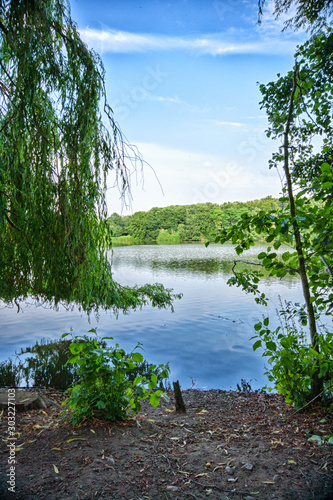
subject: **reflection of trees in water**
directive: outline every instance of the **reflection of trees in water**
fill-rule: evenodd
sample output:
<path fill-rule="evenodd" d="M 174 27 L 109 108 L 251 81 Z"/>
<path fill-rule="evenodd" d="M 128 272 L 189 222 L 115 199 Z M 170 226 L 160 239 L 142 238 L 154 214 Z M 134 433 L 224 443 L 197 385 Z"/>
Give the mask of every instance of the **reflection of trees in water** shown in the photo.
<path fill-rule="evenodd" d="M 231 276 L 234 263 L 234 259 L 232 258 L 226 258 L 222 259 L 217 257 L 211 258 L 191 258 L 165 259 L 161 258 L 157 259 L 145 259 L 141 256 L 135 258 L 133 262 L 135 268 L 140 269 L 147 269 L 164 272 L 166 271 L 178 276 L 192 276 L 207 275 L 211 276 L 216 275 L 221 275 L 227 279 Z M 271 281 L 266 270 L 257 266 L 252 266 L 257 272 L 258 270 L 263 273 L 264 280 Z M 237 267 L 237 271 L 249 270 L 249 266 L 238 262 Z M 298 276 L 287 276 L 283 278 L 284 281 L 293 282 L 298 281 Z M 258 260 L 255 257 L 250 260 L 254 262 Z M 273 280 L 279 280 L 275 276 Z M 240 259 L 236 255 L 235 259 Z"/>

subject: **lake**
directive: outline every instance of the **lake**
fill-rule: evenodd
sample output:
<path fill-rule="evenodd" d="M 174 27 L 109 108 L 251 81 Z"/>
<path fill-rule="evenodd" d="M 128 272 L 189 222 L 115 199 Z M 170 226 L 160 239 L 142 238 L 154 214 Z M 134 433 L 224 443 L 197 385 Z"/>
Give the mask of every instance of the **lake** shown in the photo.
<path fill-rule="evenodd" d="M 113 314 L 102 312 L 97 320 L 93 315 L 89 323 L 86 316 L 76 311 L 66 311 L 64 307 L 56 311 L 26 303 L 19 314 L 16 308 L 2 307 L 0 311 L 1 323 L 1 361 L 13 355 L 16 350 L 32 345 L 41 338 L 57 339 L 71 328 L 75 334 L 83 334 L 94 327 L 100 336 L 112 336 L 117 343 L 129 353 L 139 342 L 143 344 L 143 355 L 148 361 L 156 364 L 170 362 L 171 373 L 170 381 L 179 380 L 183 389 L 189 388 L 195 383 L 197 388 L 235 389 L 243 378 L 256 390 L 267 383 L 264 373 L 265 360 L 261 356 L 261 350 L 253 352 L 251 338 L 254 334 L 253 325 L 265 314 L 269 314 L 271 324 L 278 324 L 276 310 L 279 306 L 279 294 L 283 300 L 302 301 L 301 289 L 299 279 L 291 277 L 281 280 L 274 278 L 264 278 L 260 289 L 271 299 L 268 307 L 256 305 L 253 296 L 245 294 L 240 288 L 228 286 L 226 282 L 232 274 L 231 268 L 236 255 L 231 245 L 212 245 L 207 248 L 199 244 L 186 245 L 155 245 L 120 247 L 114 248 L 111 258 L 114 279 L 124 285 L 151 283 L 161 283 L 179 293 L 183 293 L 183 298 L 174 302 L 175 312 L 147 307 L 116 318 Z M 257 246 L 239 257 L 252 261 L 264 247 Z"/>

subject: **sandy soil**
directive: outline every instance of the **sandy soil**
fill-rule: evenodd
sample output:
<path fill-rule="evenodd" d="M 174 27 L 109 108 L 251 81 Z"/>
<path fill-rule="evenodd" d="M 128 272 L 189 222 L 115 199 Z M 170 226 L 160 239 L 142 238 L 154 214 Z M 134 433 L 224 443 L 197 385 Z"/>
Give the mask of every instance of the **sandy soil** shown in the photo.
<path fill-rule="evenodd" d="M 183 392 L 187 413 L 175 413 L 172 392 L 169 403 L 163 402 L 155 409 L 145 402 L 142 412 L 135 418 L 123 423 L 107 422 L 95 419 L 88 422 L 83 426 L 74 428 L 59 415 L 59 408 L 54 407 L 43 410 L 33 410 L 16 414 L 16 438 L 15 493 L 8 491 L 9 451 L 7 412 L 2 415 L 0 426 L 1 435 L 0 458 L 0 499 L 25 500 L 35 499 L 64 500 L 113 499 L 117 500 L 182 499 L 268 499 L 316 499 L 333 499 L 333 445 L 308 441 L 309 435 L 328 436 L 333 434 L 333 414 L 314 404 L 297 413 L 277 395 L 220 391 L 200 391 L 192 389 Z M 49 391 L 46 396 L 59 402 L 63 397 L 61 393 Z"/>

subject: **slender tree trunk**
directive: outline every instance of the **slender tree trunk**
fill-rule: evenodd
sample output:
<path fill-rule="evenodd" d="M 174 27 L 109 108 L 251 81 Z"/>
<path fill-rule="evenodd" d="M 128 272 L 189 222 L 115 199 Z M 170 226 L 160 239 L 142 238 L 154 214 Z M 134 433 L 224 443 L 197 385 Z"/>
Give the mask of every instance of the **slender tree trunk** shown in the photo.
<path fill-rule="evenodd" d="M 287 187 L 290 209 L 290 214 L 293 221 L 293 227 L 295 240 L 295 244 L 298 257 L 299 267 L 299 272 L 301 280 L 304 299 L 306 304 L 309 327 L 312 348 L 319 353 L 318 336 L 315 315 L 313 306 L 310 299 L 311 299 L 309 284 L 305 265 L 305 261 L 303 251 L 303 247 L 299 227 L 296 218 L 295 200 L 292 187 L 292 183 L 289 165 L 289 135 L 290 127 L 294 105 L 294 97 L 296 88 L 297 68 L 295 65 L 293 80 L 293 87 L 289 106 L 289 110 L 284 135 L 284 170 L 286 178 Z M 317 396 L 323 391 L 323 379 L 319 377 L 319 370 L 317 370 L 313 376 L 311 386 L 312 398 Z"/>

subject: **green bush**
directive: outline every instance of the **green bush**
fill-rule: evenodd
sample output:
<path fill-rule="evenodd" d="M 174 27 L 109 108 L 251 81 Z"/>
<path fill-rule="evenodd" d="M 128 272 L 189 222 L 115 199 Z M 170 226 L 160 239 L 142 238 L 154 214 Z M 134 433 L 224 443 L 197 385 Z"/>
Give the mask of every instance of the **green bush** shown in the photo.
<path fill-rule="evenodd" d="M 269 317 L 264 318 L 262 322 L 258 322 L 254 328 L 258 333 L 251 339 L 257 339 L 253 346 L 254 351 L 262 346 L 264 350 L 263 356 L 267 356 L 270 366 L 265 373 L 273 384 L 278 393 L 286 395 L 286 402 L 291 402 L 298 409 L 311 399 L 311 385 L 314 373 L 319 373 L 319 378 L 324 378 L 324 387 L 323 398 L 331 398 L 333 389 L 333 336 L 331 332 L 318 333 L 319 352 L 313 349 L 308 341 L 304 328 L 307 323 L 307 316 L 304 308 L 299 305 L 288 302 L 278 313 L 281 326 L 272 332 L 269 328 Z"/>
<path fill-rule="evenodd" d="M 149 397 L 151 405 L 157 407 L 161 397 L 168 398 L 162 390 L 157 389 L 158 375 L 154 372 L 158 368 L 160 380 L 168 378 L 169 372 L 169 365 L 148 365 L 148 375 L 137 374 L 134 379 L 130 375 L 143 361 L 143 356 L 137 351 L 138 345 L 131 354 L 126 354 L 124 350 L 120 349 L 118 344 L 113 347 L 101 347 L 96 339 L 89 340 L 85 337 L 74 337 L 74 342 L 71 343 L 70 348 L 72 355 L 68 362 L 78 367 L 76 371 L 79 378 L 78 382 L 67 390 L 68 397 L 64 404 L 73 411 L 70 416 L 72 422 L 76 424 L 94 416 L 111 420 L 125 420 L 131 412 L 138 413 L 141 408 L 140 401 Z M 105 337 L 101 341 L 112 340 L 112 337 Z M 97 333 L 93 328 L 89 333 Z M 70 334 L 63 334 L 64 338 Z"/>
<path fill-rule="evenodd" d="M 172 231 L 171 233 L 167 230 L 161 229 L 158 236 L 156 240 L 158 244 L 179 244 L 180 242 L 180 234 L 177 232 Z"/>

